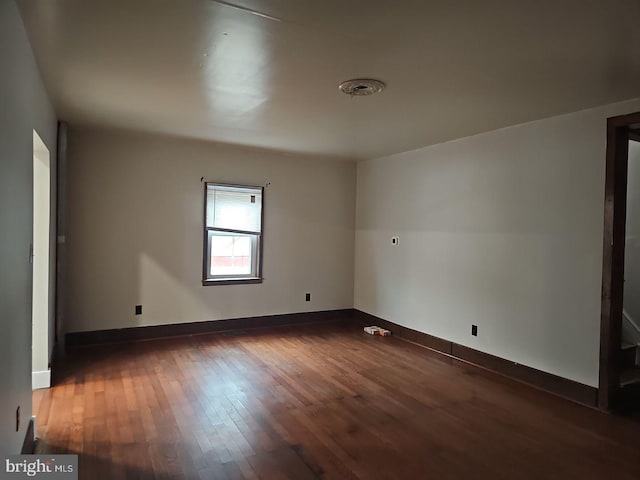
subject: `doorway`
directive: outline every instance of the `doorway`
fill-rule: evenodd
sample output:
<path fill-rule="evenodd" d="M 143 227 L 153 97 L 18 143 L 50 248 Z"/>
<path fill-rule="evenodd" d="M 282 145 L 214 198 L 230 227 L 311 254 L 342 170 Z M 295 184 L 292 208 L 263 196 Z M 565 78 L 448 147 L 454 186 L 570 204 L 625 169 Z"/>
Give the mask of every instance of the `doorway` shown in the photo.
<path fill-rule="evenodd" d="M 599 385 L 598 394 L 598 407 L 606 411 L 620 406 L 622 390 L 621 383 L 624 364 L 622 336 L 624 308 L 626 222 L 627 210 L 627 196 L 629 165 L 629 141 L 640 138 L 640 112 L 609 118 L 607 124 L 606 175 L 605 186 L 604 227 L 602 285 L 602 296 Z"/>
<path fill-rule="evenodd" d="M 33 134 L 33 237 L 31 255 L 33 276 L 32 285 L 32 389 L 51 387 L 51 378 L 49 364 L 49 347 L 48 349 L 50 306 L 49 290 L 50 266 L 50 225 L 51 203 L 50 196 L 51 188 L 50 154 L 48 148 L 34 129 Z"/>
<path fill-rule="evenodd" d="M 626 216 L 624 284 L 623 307 L 622 337 L 623 345 L 623 355 L 630 357 L 626 364 L 636 368 L 640 363 L 640 317 L 640 130 L 637 134 L 632 127 L 629 134 Z M 623 378 L 621 382 L 636 380 L 628 377 L 632 370 L 622 372 Z M 635 375 L 640 375 L 640 369 L 634 368 Z"/>

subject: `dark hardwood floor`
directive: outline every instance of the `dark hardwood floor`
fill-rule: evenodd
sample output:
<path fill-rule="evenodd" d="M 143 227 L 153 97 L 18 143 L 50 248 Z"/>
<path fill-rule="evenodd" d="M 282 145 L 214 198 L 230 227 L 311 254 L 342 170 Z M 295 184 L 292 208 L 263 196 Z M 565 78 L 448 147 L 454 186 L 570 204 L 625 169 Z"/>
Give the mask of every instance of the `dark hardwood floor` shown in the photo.
<path fill-rule="evenodd" d="M 205 335 L 72 350 L 57 368 L 54 388 L 33 392 L 39 439 L 37 453 L 79 453 L 81 479 L 340 479 L 640 479 L 640 423 L 602 413 L 484 371 L 398 339 L 367 336 L 356 326 L 331 323 L 229 334 Z"/>

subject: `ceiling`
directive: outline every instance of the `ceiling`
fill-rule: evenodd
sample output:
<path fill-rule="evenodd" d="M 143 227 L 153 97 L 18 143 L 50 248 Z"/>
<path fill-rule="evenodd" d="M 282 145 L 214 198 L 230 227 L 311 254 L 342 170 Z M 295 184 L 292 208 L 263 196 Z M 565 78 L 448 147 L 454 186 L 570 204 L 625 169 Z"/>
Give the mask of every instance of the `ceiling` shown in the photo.
<path fill-rule="evenodd" d="M 640 0 L 540 0 L 536 1 L 478 0 L 228 0 L 17 0 L 43 76 L 59 116 L 73 126 L 96 125 L 140 130 L 259 147 L 361 159 L 391 154 L 528 121 L 640 96 Z M 382 93 L 368 97 L 350 97 L 338 91 L 339 82 L 358 77 L 378 78 L 388 85 Z"/>

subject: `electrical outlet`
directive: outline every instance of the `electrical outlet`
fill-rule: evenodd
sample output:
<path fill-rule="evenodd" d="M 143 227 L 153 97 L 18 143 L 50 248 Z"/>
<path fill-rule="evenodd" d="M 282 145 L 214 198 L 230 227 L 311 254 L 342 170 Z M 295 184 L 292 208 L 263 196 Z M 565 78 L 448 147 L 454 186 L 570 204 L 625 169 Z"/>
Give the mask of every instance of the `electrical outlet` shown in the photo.
<path fill-rule="evenodd" d="M 472 325 L 471 335 L 476 336 L 478 335 L 478 326 L 476 325 Z"/>
<path fill-rule="evenodd" d="M 135 308 L 135 315 L 141 315 L 142 313 L 142 305 L 136 305 Z"/>
<path fill-rule="evenodd" d="M 311 299 L 311 295 L 310 293 L 306 293 L 305 297 L 305 301 L 309 302 Z"/>
<path fill-rule="evenodd" d="M 20 427 L 20 406 L 18 406 L 16 410 L 16 432 L 18 432 Z"/>
<path fill-rule="evenodd" d="M 398 246 L 399 244 L 399 237 L 397 236 L 392 236 L 391 239 L 391 244 L 394 246 Z"/>

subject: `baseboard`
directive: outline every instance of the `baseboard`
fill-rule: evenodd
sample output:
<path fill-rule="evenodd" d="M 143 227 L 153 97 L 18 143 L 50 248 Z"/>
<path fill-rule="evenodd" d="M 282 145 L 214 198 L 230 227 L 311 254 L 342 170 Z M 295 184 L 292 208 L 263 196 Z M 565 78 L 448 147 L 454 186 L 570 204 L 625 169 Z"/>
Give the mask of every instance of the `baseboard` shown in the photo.
<path fill-rule="evenodd" d="M 29 455 L 34 453 L 36 444 L 36 436 L 35 421 L 35 417 L 31 417 L 29 422 L 25 433 L 25 437 L 21 451 L 21 455 Z"/>
<path fill-rule="evenodd" d="M 399 325 L 355 309 L 355 317 L 361 324 L 376 325 L 391 330 L 393 335 L 439 352 L 457 359 L 516 380 L 587 406 L 596 408 L 598 389 L 581 383 L 523 365 L 449 341 Z"/>
<path fill-rule="evenodd" d="M 451 355 L 452 342 L 421 332 L 405 327 L 358 310 L 355 310 L 355 316 L 361 323 L 369 325 L 376 325 L 392 331 L 393 335 L 439 352 Z"/>
<path fill-rule="evenodd" d="M 590 407 L 597 408 L 597 388 L 523 365 L 458 344 L 452 343 L 452 355 L 468 362 L 523 382 Z"/>
<path fill-rule="evenodd" d="M 51 369 L 47 369 L 49 370 L 32 372 L 32 388 L 33 390 L 45 388 L 49 388 L 51 385 Z"/>
<path fill-rule="evenodd" d="M 325 322 L 341 321 L 354 318 L 354 309 L 333 310 L 262 316 L 176 324 L 159 325 L 83 332 L 71 332 L 66 334 L 65 338 L 66 348 L 101 344 L 130 342 L 150 340 L 159 338 L 212 333 L 235 330 L 240 330 Z"/>

